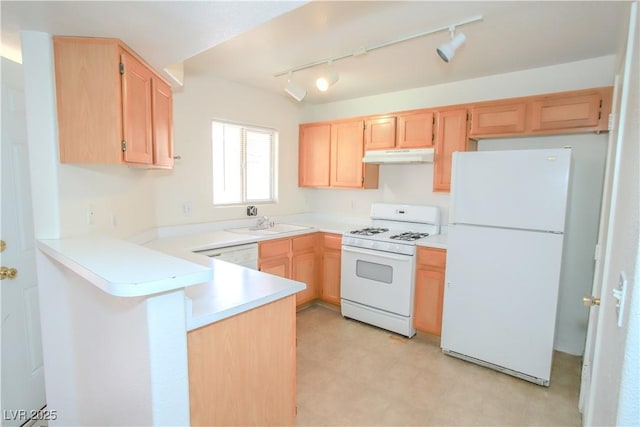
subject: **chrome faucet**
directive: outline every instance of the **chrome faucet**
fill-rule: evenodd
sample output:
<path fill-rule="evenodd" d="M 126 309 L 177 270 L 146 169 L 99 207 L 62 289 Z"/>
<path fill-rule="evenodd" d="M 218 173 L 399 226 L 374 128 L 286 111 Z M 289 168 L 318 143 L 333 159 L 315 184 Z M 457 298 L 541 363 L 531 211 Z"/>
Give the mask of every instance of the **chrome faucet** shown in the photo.
<path fill-rule="evenodd" d="M 263 216 L 257 219 L 256 229 L 261 229 L 268 228 L 269 226 L 269 219 L 267 216 Z"/>

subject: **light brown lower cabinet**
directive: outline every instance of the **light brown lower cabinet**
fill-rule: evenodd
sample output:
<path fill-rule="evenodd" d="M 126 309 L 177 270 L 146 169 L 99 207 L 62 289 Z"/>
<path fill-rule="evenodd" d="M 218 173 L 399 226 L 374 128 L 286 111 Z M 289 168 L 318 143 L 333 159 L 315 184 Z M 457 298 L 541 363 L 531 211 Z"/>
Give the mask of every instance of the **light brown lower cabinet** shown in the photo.
<path fill-rule="evenodd" d="M 295 295 L 281 299 L 187 333 L 190 408 L 191 426 L 256 426 L 295 425 L 296 413 L 296 310 Z"/>
<path fill-rule="evenodd" d="M 297 306 L 302 306 L 319 298 L 324 301 L 336 305 L 340 305 L 341 244 L 342 238 L 341 234 L 325 233 L 313 233 L 293 237 L 259 242 L 259 271 L 272 274 L 302 282 L 307 285 L 307 289 L 296 293 Z"/>
<path fill-rule="evenodd" d="M 338 234 L 330 234 L 328 233 L 323 235 L 322 279 L 321 299 L 332 304 L 340 305 L 340 292 L 341 270 L 341 246 L 342 236 Z"/>
<path fill-rule="evenodd" d="M 418 247 L 414 304 L 414 327 L 420 331 L 440 336 L 441 332 L 444 290 L 446 255 L 446 251 L 442 249 Z"/>
<path fill-rule="evenodd" d="M 296 294 L 297 305 L 305 304 L 317 298 L 317 286 L 319 271 L 320 256 L 318 250 L 318 232 L 294 237 L 259 242 L 259 270 L 265 272 L 305 283 L 308 288 Z"/>

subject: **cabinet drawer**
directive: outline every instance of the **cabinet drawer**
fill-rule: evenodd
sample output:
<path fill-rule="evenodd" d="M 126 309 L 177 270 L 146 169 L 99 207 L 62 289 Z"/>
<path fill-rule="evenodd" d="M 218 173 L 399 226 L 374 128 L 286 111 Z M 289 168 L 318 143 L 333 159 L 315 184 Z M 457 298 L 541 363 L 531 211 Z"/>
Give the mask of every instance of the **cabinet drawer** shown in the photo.
<path fill-rule="evenodd" d="M 294 252 L 308 250 L 314 250 L 317 243 L 317 233 L 292 238 L 292 247 Z"/>
<path fill-rule="evenodd" d="M 446 264 L 446 250 L 442 249 L 428 248 L 422 247 L 418 248 L 417 261 L 418 266 L 430 267 L 440 269 L 444 269 Z"/>
<path fill-rule="evenodd" d="M 342 237 L 341 235 L 333 234 L 325 234 L 324 237 L 324 241 L 323 245 L 325 249 L 330 249 L 341 250 L 341 245 Z"/>
<path fill-rule="evenodd" d="M 288 256 L 290 250 L 291 244 L 291 240 L 287 238 L 288 239 L 281 239 L 264 242 L 259 242 L 259 258 L 266 258 L 278 256 Z"/>

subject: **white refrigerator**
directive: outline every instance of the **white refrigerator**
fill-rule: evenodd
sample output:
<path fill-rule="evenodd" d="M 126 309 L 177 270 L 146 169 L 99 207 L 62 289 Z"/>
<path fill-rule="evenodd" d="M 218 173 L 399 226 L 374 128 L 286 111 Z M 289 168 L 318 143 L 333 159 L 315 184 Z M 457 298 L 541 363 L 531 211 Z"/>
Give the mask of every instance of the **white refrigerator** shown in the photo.
<path fill-rule="evenodd" d="M 492 151 L 454 153 L 453 164 L 441 346 L 445 353 L 513 375 L 541 385 L 549 385 L 552 361 L 570 171 L 571 149 L 541 149 L 535 150 Z"/>

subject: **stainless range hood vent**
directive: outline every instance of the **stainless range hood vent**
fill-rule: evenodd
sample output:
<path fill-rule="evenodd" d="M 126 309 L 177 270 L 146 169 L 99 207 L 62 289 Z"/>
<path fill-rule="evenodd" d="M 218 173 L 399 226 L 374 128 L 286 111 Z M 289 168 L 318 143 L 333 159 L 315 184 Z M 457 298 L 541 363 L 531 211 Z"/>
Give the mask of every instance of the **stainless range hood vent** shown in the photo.
<path fill-rule="evenodd" d="M 362 160 L 364 163 L 383 164 L 401 164 L 424 163 L 432 163 L 434 158 L 434 148 L 421 148 L 419 149 L 391 150 L 373 150 L 365 151 L 365 155 Z"/>

